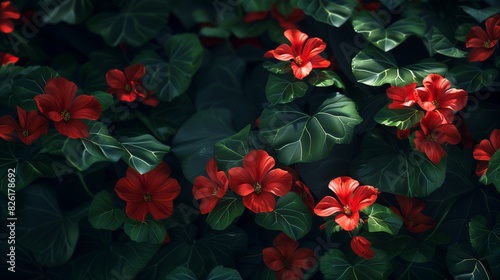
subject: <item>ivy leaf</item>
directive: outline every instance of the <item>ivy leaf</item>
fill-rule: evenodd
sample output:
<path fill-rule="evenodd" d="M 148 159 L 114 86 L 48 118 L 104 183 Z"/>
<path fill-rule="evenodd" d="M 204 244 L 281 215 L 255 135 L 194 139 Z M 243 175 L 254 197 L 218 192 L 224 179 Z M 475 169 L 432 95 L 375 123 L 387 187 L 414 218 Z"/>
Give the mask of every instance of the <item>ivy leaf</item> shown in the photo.
<path fill-rule="evenodd" d="M 412 108 L 391 109 L 387 106 L 378 111 L 374 118 L 376 122 L 388 126 L 394 126 L 401 130 L 403 130 L 411 128 L 415 125 L 419 123 L 424 116 L 424 112 L 420 110 Z"/>
<path fill-rule="evenodd" d="M 257 214 L 255 220 L 258 225 L 270 230 L 278 230 L 283 232 L 293 239 L 297 240 L 303 237 L 310 231 L 312 223 L 312 219 L 307 208 L 302 201 L 301 197 L 297 193 L 290 192 L 284 196 L 279 198 L 276 204 L 274 211 L 269 213 L 261 213 Z"/>
<path fill-rule="evenodd" d="M 237 218 L 242 214 L 245 208 L 241 200 L 235 197 L 222 197 L 218 202 L 212 211 L 208 215 L 206 221 L 212 229 L 217 230 L 223 230 L 227 228 Z"/>
<path fill-rule="evenodd" d="M 314 114 L 311 116 L 299 110 L 295 104 L 270 106 L 263 110 L 260 120 L 261 127 L 260 132 L 277 152 L 278 156 L 278 160 L 288 165 L 300 162 L 311 162 L 319 160 L 327 156 L 330 152 L 335 144 L 348 144 L 352 139 L 354 127 L 362 121 L 362 120 L 355 108 L 355 104 L 351 99 L 339 94 L 337 96 L 326 99 L 319 107 Z"/>
<path fill-rule="evenodd" d="M 324 276 L 324 279 L 331 280 L 335 279 L 342 280 L 347 280 L 356 279 L 360 280 L 383 279 L 387 279 L 392 270 L 390 259 L 384 251 L 375 250 L 375 255 L 373 259 L 369 260 L 359 257 L 357 257 L 353 260 L 349 260 L 341 250 L 337 249 L 331 249 L 321 256 L 319 261 L 320 269 Z"/>
<path fill-rule="evenodd" d="M 500 13 L 500 8 L 494 7 L 488 7 L 481 9 L 476 9 L 466 6 L 460 6 L 463 10 L 465 12 L 475 19 L 478 23 L 481 23 L 487 19 L 499 13 Z"/>
<path fill-rule="evenodd" d="M 369 232 L 386 232 L 392 235 L 396 235 L 399 231 L 402 225 L 402 219 L 398 216 L 387 207 L 376 203 L 375 203 L 361 211 L 368 215 L 368 221 L 367 223 Z"/>
<path fill-rule="evenodd" d="M 219 167 L 223 170 L 228 170 L 233 167 L 237 166 L 241 166 L 243 159 L 249 151 L 249 147 L 248 142 L 251 125 L 247 125 L 247 126 L 234 135 L 219 141 L 215 145 L 214 152 L 214 156 L 216 159 Z"/>
<path fill-rule="evenodd" d="M 296 99 L 304 96 L 308 88 L 306 83 L 299 81 L 291 81 L 282 75 L 279 76 L 271 74 L 268 79 L 266 86 L 266 96 L 268 100 L 271 104 L 285 104 L 291 102 Z"/>
<path fill-rule="evenodd" d="M 58 77 L 60 75 L 58 73 L 49 67 L 45 66 L 41 66 L 28 73 L 23 77 L 15 81 L 12 86 L 12 92 L 14 96 L 16 105 L 22 107 L 25 111 L 39 110 L 34 99 L 36 95 L 44 93 L 44 87 L 47 82 L 50 78 Z"/>
<path fill-rule="evenodd" d="M 424 21 L 417 17 L 410 17 L 404 18 L 393 23 L 389 26 L 385 27 L 382 19 L 375 13 L 371 13 L 365 10 L 353 15 L 352 23 L 354 30 L 358 33 L 362 34 L 367 40 L 380 49 L 386 52 L 396 47 L 407 39 L 410 35 L 423 36 L 425 31 L 426 25 Z"/>
<path fill-rule="evenodd" d="M 486 182 L 489 184 L 493 183 L 495 186 L 498 192 L 500 193 L 500 152 L 496 151 L 492 157 L 491 158 L 488 164 L 488 168 L 486 174 L 483 176 L 486 177 Z"/>
<path fill-rule="evenodd" d="M 334 2 L 327 0 L 292 0 L 291 5 L 297 7 L 303 10 L 305 14 L 311 16 L 318 21 L 323 22 L 336 27 L 339 27 L 345 23 L 351 16 L 355 7 L 357 6 L 356 0 L 339 0 Z"/>
<path fill-rule="evenodd" d="M 335 72 L 327 70 L 322 70 L 318 72 L 317 76 L 313 77 L 309 79 L 309 83 L 314 86 L 319 87 L 328 87 L 333 85 L 338 88 L 344 88 L 344 84 L 340 78 Z"/>
<path fill-rule="evenodd" d="M 121 137 L 121 143 L 125 152 L 123 153 L 122 158 L 129 166 L 133 168 L 141 174 L 143 174 L 155 168 L 162 160 L 164 155 L 170 151 L 170 147 L 161 143 L 152 136 L 148 134 L 134 137 Z"/>
<path fill-rule="evenodd" d="M 125 214 L 123 210 L 116 208 L 114 204 L 113 197 L 109 192 L 103 190 L 96 194 L 91 203 L 89 209 L 88 217 L 90 223 L 94 228 L 98 229 L 115 230 L 119 228 L 123 223 L 125 219 Z"/>
<path fill-rule="evenodd" d="M 70 0 L 68 1 L 64 1 L 55 6 L 55 8 L 50 9 L 48 13 L 44 14 L 43 21 L 50 24 L 57 24 L 62 21 L 71 24 L 77 24 L 84 20 L 88 16 L 92 13 L 93 9 L 93 3 L 89 0 Z"/>
<path fill-rule="evenodd" d="M 450 69 L 446 76 L 454 86 L 454 87 L 463 89 L 470 93 L 478 91 L 485 87 L 491 86 L 499 74 L 498 70 L 493 68 L 485 69 L 474 64 L 469 63 L 464 65 L 460 65 Z"/>
<path fill-rule="evenodd" d="M 416 82 L 420 85 L 426 76 L 433 73 L 443 75 L 447 72 L 447 66 L 431 58 L 422 60 L 418 63 L 402 67 L 397 65 L 394 57 L 390 53 L 386 53 L 379 49 L 370 45 L 365 48 L 356 55 L 352 61 L 352 72 L 358 82 L 371 86 L 381 86 L 385 84 L 400 86 Z"/>
<path fill-rule="evenodd" d="M 198 280 L 198 279 L 192 270 L 188 268 L 184 267 L 178 267 L 175 269 L 167 275 L 166 280 Z"/>
<path fill-rule="evenodd" d="M 159 244 L 163 242 L 167 233 L 165 223 L 146 217 L 145 221 L 138 221 L 133 219 L 127 218 L 124 224 L 124 230 L 127 235 L 135 242 L 142 242 L 152 244 Z"/>
<path fill-rule="evenodd" d="M 212 270 L 207 277 L 207 280 L 240 280 L 242 279 L 239 273 L 235 269 L 229 268 L 225 268 L 222 266 L 218 266 L 213 269 Z"/>
<path fill-rule="evenodd" d="M 18 219 L 16 225 L 16 241 L 22 246 L 32 252 L 37 262 L 44 266 L 52 267 L 60 265 L 68 261 L 72 256 L 77 243 L 79 232 L 79 220 L 86 216 L 88 210 L 88 206 L 84 205 L 69 213 L 63 213 L 60 208 L 54 190 L 45 185 L 33 185 L 17 193 L 18 199 L 24 203 L 21 203 L 17 210 Z"/>
<path fill-rule="evenodd" d="M 447 158 L 445 157 L 436 165 L 431 162 L 424 153 L 416 151 L 400 151 L 397 147 L 395 137 L 388 137 L 377 131 L 365 135 L 362 145 L 361 152 L 354 160 L 351 164 L 350 169 L 352 176 L 360 181 L 373 186 L 384 192 L 402 195 L 409 197 L 425 197 L 441 186 L 445 180 L 446 164 Z"/>
<path fill-rule="evenodd" d="M 493 229 L 488 228 L 486 218 L 479 215 L 471 219 L 469 223 L 469 233 L 470 239 L 472 246 L 475 250 L 480 256 L 486 256 L 490 254 L 498 253 L 500 249 L 500 215 L 497 215 L 497 223 Z"/>
<path fill-rule="evenodd" d="M 93 32 L 102 36 L 107 44 L 113 47 L 118 46 L 122 41 L 134 47 L 139 47 L 153 38 L 165 25 L 168 19 L 170 4 L 168 1 L 158 0 L 132 0 L 125 1 L 119 13 L 104 13 L 93 16 L 87 22 L 87 27 Z"/>
<path fill-rule="evenodd" d="M 455 45 L 455 43 L 451 42 L 437 27 L 433 27 L 431 32 L 431 36 L 430 43 L 433 50 L 437 53 L 451 57 L 458 58 L 462 58 L 467 56 L 467 52 L 463 50 L 458 49 Z"/>
<path fill-rule="evenodd" d="M 455 279 L 494 279 L 490 273 L 487 268 L 487 264 L 482 260 L 476 258 L 470 250 L 461 244 L 456 244 L 449 247 L 446 259 L 447 266 L 450 273 Z"/>

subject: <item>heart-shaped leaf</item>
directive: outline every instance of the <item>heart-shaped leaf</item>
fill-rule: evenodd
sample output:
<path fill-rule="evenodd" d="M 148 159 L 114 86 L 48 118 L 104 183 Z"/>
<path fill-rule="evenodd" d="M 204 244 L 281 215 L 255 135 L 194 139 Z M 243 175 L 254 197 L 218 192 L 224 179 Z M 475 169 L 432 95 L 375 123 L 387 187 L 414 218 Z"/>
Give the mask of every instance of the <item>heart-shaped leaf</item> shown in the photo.
<path fill-rule="evenodd" d="M 340 0 L 336 1 L 322 0 L 292 0 L 291 4 L 303 10 L 305 14 L 311 16 L 315 19 L 333 26 L 338 27 L 344 24 L 351 16 L 355 7 L 357 6 L 356 0 Z"/>
<path fill-rule="evenodd" d="M 369 232 L 386 232 L 392 235 L 396 235 L 402 225 L 402 219 L 386 206 L 375 203 L 361 211 L 368 215 L 368 221 L 367 223 Z"/>
<path fill-rule="evenodd" d="M 105 191 L 101 191 L 96 194 L 91 203 L 89 209 L 88 217 L 90 223 L 94 228 L 99 229 L 115 230 L 120 227 L 123 223 L 125 219 L 125 215 L 124 211 L 115 207 L 113 197 L 109 192 Z"/>
<path fill-rule="evenodd" d="M 88 16 L 92 13 L 93 9 L 93 4 L 91 0 L 71 0 L 69 1 L 64 1 L 56 5 L 55 8 L 48 10 L 50 11 L 43 18 L 44 22 L 52 24 L 56 24 L 62 21 L 71 24 L 77 24 L 84 20 Z"/>
<path fill-rule="evenodd" d="M 222 197 L 219 201 L 215 207 L 208 215 L 206 220 L 212 229 L 219 230 L 223 230 L 227 228 L 237 218 L 242 214 L 245 208 L 243 204 L 240 199 L 233 197 Z"/>
<path fill-rule="evenodd" d="M 477 258 L 468 248 L 461 244 L 456 244 L 449 247 L 446 259 L 447 266 L 451 275 L 456 279 L 493 279 L 492 274 L 488 271 L 486 262 Z"/>
<path fill-rule="evenodd" d="M 147 218 L 143 221 L 139 221 L 132 219 L 125 219 L 124 227 L 124 231 L 133 241 L 138 242 L 142 242 L 152 244 L 159 244 L 163 242 L 167 233 L 165 223 L 160 222 L 150 218 Z"/>
<path fill-rule="evenodd" d="M 497 215 L 497 220 L 496 224 L 493 229 L 490 229 L 484 216 L 477 216 L 472 219 L 469 223 L 469 233 L 470 239 L 472 246 L 475 250 L 480 256 L 485 256 L 491 254 L 498 253 L 500 250 L 500 215 Z"/>
<path fill-rule="evenodd" d="M 424 112 L 420 110 L 412 108 L 391 109 L 386 106 L 377 113 L 374 118 L 376 122 L 388 126 L 394 126 L 401 130 L 405 130 L 411 128 L 415 125 L 419 123 L 424 116 Z"/>
<path fill-rule="evenodd" d="M 353 260 L 348 259 L 344 253 L 338 249 L 331 249 L 324 254 L 324 255 L 320 257 L 320 269 L 323 274 L 325 279 L 351 280 L 352 279 L 364 280 L 379 279 L 387 279 L 391 271 L 391 262 L 385 251 L 375 250 L 375 255 L 373 259 L 369 260 L 359 257 L 357 257 Z"/>
<path fill-rule="evenodd" d="M 247 126 L 234 135 L 219 141 L 215 145 L 214 152 L 214 156 L 216 159 L 219 167 L 223 170 L 228 170 L 233 167 L 237 166 L 241 166 L 243 159 L 249 151 L 249 147 L 248 143 L 249 139 L 249 135 L 251 126 L 247 124 Z"/>
<path fill-rule="evenodd" d="M 480 67 L 474 64 L 469 63 L 460 65 L 459 65 L 449 70 L 446 76 L 454 86 L 454 87 L 463 89 L 470 93 L 479 91 L 484 88 L 492 85 L 499 74 L 498 70 L 493 68 L 487 69 L 483 69 L 486 67 Z"/>
<path fill-rule="evenodd" d="M 143 174 L 153 169 L 162 161 L 164 155 L 170 151 L 170 147 L 161 143 L 154 137 L 148 134 L 134 137 L 124 137 L 120 138 L 124 153 L 122 154 L 122 158 L 129 166 L 133 168 L 141 174 Z"/>
<path fill-rule="evenodd" d="M 286 76 L 282 75 L 276 75 L 270 74 L 266 86 L 266 96 L 268 100 L 271 104 L 285 104 L 291 102 L 296 99 L 300 97 L 304 96 L 307 90 L 307 84 L 301 81 L 290 81 Z"/>

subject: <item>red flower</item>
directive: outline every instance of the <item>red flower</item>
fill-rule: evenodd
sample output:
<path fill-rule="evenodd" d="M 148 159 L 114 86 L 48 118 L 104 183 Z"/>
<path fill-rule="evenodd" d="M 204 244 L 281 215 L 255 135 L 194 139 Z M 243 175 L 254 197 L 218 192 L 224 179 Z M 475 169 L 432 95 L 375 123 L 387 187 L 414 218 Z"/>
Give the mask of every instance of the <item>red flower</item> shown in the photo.
<path fill-rule="evenodd" d="M 412 83 L 402 87 L 398 86 L 392 86 L 388 88 L 386 92 L 389 98 L 392 99 L 392 103 L 387 108 L 394 109 L 399 109 L 413 106 L 416 102 L 416 98 L 415 91 L 417 83 Z"/>
<path fill-rule="evenodd" d="M 480 26 L 475 26 L 471 28 L 466 38 L 466 47 L 470 49 L 468 56 L 468 60 L 472 62 L 477 61 L 483 61 L 487 59 L 492 55 L 495 50 L 495 47 L 500 37 L 500 16 L 498 14 L 492 17 L 485 21 L 486 33 Z"/>
<path fill-rule="evenodd" d="M 12 19 L 19 19 L 20 17 L 20 13 L 15 7 L 11 6 L 10 1 L 6 1 L 1 3 L 0 14 L 0 31 L 4 33 L 11 33 L 14 29 L 14 23 Z"/>
<path fill-rule="evenodd" d="M 251 22 L 263 20 L 267 18 L 269 13 L 268 11 L 262 11 L 260 12 L 250 12 L 245 14 L 244 18 L 244 22 L 250 23 Z"/>
<path fill-rule="evenodd" d="M 442 158 L 446 153 L 441 144 L 456 144 L 460 143 L 461 137 L 456 127 L 450 123 L 446 123 L 442 115 L 435 111 L 429 111 L 420 122 L 422 130 L 416 130 L 416 137 L 414 140 L 416 147 L 420 152 L 424 152 L 427 156 L 434 164 L 438 164 Z"/>
<path fill-rule="evenodd" d="M 13 140 L 13 132 L 15 131 L 17 135 L 17 138 L 27 145 L 31 145 L 32 142 L 37 139 L 42 135 L 48 134 L 48 120 L 38 114 L 38 111 L 34 111 L 26 112 L 21 108 L 17 106 L 17 111 L 19 119 L 19 124 L 10 116 L 5 116 L 1 118 L 0 123 L 0 131 L 6 131 L 6 132 L 10 131 L 10 135 L 4 138 L 0 132 L 0 137 L 8 141 Z M 2 124 L 7 127 L 2 129 Z"/>
<path fill-rule="evenodd" d="M 100 104 L 94 96 L 84 95 L 80 95 L 75 98 L 77 87 L 74 83 L 69 81 L 61 77 L 49 79 L 44 87 L 45 94 L 40 94 L 34 97 L 35 100 L 42 114 L 54 122 L 56 129 L 62 134 L 74 139 L 79 138 L 86 138 L 90 134 L 87 126 L 81 119 L 96 120 L 100 117 L 102 108 Z"/>
<path fill-rule="evenodd" d="M 367 239 L 361 236 L 354 236 L 351 240 L 350 244 L 353 251 L 359 256 L 366 259 L 371 259 L 373 258 L 375 254 L 373 250 L 371 248 L 371 242 Z"/>
<path fill-rule="evenodd" d="M 401 129 L 396 128 L 396 132 L 397 138 L 401 140 L 406 139 L 408 138 L 411 132 L 411 129 L 399 130 Z"/>
<path fill-rule="evenodd" d="M 245 157 L 243 161 L 243 167 L 234 167 L 229 170 L 229 184 L 234 192 L 242 196 L 243 203 L 247 208 L 256 213 L 266 212 L 270 212 L 274 210 L 276 203 L 274 195 L 278 196 L 282 196 L 286 194 L 290 191 L 292 183 L 291 175 L 286 171 L 278 168 L 273 169 L 276 161 L 263 150 L 251 150 Z"/>
<path fill-rule="evenodd" d="M 19 57 L 12 55 L 8 53 L 0 52 L 0 63 L 1 65 L 14 64 L 18 62 L 19 58 Z"/>
<path fill-rule="evenodd" d="M 360 218 L 359 211 L 371 205 L 376 201 L 378 194 L 378 189 L 368 185 L 360 186 L 358 181 L 346 176 L 342 176 L 331 180 L 328 187 L 335 193 L 338 198 L 338 200 L 331 196 L 324 197 L 317 205 L 314 210 L 317 216 L 328 217 L 336 213 L 335 222 L 339 224 L 341 228 L 347 231 L 351 231 L 355 229 L 359 223 Z"/>
<path fill-rule="evenodd" d="M 155 92 L 153 91 L 146 90 L 144 93 L 144 97 L 139 97 L 139 100 L 144 104 L 148 106 L 155 107 L 159 105 L 160 101 L 157 97 Z"/>
<path fill-rule="evenodd" d="M 142 175 L 131 167 L 127 168 L 126 176 L 118 180 L 115 186 L 115 191 L 120 198 L 126 202 L 126 214 L 131 218 L 140 221 L 144 221 L 147 213 L 151 214 L 155 220 L 159 220 L 167 218 L 171 216 L 173 212 L 173 201 L 181 192 L 180 186 L 176 179 L 170 178 L 170 168 L 163 160 L 157 167 Z"/>
<path fill-rule="evenodd" d="M 404 196 L 396 195 L 396 200 L 397 200 L 401 210 L 401 213 L 396 207 L 392 206 L 389 208 L 404 221 L 403 222 L 408 231 L 414 233 L 418 233 L 430 230 L 436 226 L 436 222 L 432 218 L 427 216 L 422 213 L 422 211 L 425 207 L 425 203 L 415 198 L 409 198 Z"/>
<path fill-rule="evenodd" d="M 291 42 L 291 46 L 284 44 L 278 46 L 275 50 L 271 50 L 265 53 L 265 57 L 273 57 L 279 60 L 284 61 L 292 60 L 291 65 L 293 71 L 296 78 L 301 79 L 309 75 L 313 68 L 325 68 L 330 65 L 330 61 L 318 55 L 326 48 L 326 45 L 322 39 L 316 37 L 308 39 L 308 35 L 296 29 L 289 29 L 284 32 L 285 37 Z"/>
<path fill-rule="evenodd" d="M 282 232 L 274 239 L 273 243 L 274 247 L 270 247 L 263 249 L 263 260 L 267 267 L 276 272 L 276 276 L 278 280 L 293 279 L 303 279 L 303 270 L 307 270 L 313 268 L 316 263 L 315 255 L 313 250 L 309 248 L 298 248 L 298 242 L 292 239 Z"/>
<path fill-rule="evenodd" d="M 486 173 L 488 168 L 488 164 L 491 158 L 500 147 L 500 129 L 494 129 L 490 135 L 490 139 L 483 139 L 479 144 L 474 147 L 473 155 L 475 159 L 479 161 L 476 169 L 476 173 L 480 178 Z"/>
<path fill-rule="evenodd" d="M 366 10 L 372 12 L 374 12 L 380 9 L 381 5 L 381 3 L 377 2 L 371 2 L 365 3 L 365 1 L 363 0 L 357 0 L 358 6 L 357 10 Z"/>
<path fill-rule="evenodd" d="M 7 115 L 7 116 L 0 117 L 0 138 L 1 138 L 7 141 L 13 141 L 14 139 L 14 128 L 12 124 L 15 123 L 15 122 L 12 117 Z"/>
<path fill-rule="evenodd" d="M 195 199 L 201 199 L 200 210 L 201 214 L 205 214 L 211 212 L 216 205 L 220 198 L 224 197 L 229 185 L 229 181 L 224 171 L 218 171 L 216 161 L 212 157 L 206 166 L 206 170 L 209 177 L 201 176 L 195 177 L 194 185 L 192 191 Z"/>
<path fill-rule="evenodd" d="M 314 213 L 314 209 L 315 203 L 314 198 L 311 193 L 309 187 L 302 182 L 297 172 L 293 169 L 289 167 L 285 167 L 284 170 L 287 170 L 292 177 L 292 186 L 291 191 L 297 193 L 302 199 L 304 203 L 308 208 L 311 213 Z"/>
<path fill-rule="evenodd" d="M 288 14 L 281 14 L 277 8 L 275 4 L 274 3 L 271 9 L 271 15 L 278 20 L 279 25 L 284 29 L 297 29 L 297 23 L 303 20 L 305 16 L 304 12 L 301 9 L 295 8 Z"/>
<path fill-rule="evenodd" d="M 416 88 L 416 92 L 418 104 L 426 111 L 431 111 L 436 110 L 443 115 L 446 121 L 450 123 L 453 121 L 454 116 L 452 111 L 458 111 L 464 108 L 467 102 L 468 97 L 466 92 L 462 89 L 450 88 L 451 86 L 449 81 L 438 74 L 429 74 L 423 81 L 424 87 Z"/>
<path fill-rule="evenodd" d="M 141 64 L 134 64 L 136 65 L 129 66 L 124 69 L 124 72 L 120 70 L 116 69 L 109 70 L 106 74 L 106 80 L 109 86 L 108 92 L 112 93 L 116 93 L 119 100 L 126 102 L 134 102 L 138 96 L 143 97 L 147 96 L 146 89 L 142 85 L 141 79 L 145 75 L 146 71 L 145 66 Z"/>

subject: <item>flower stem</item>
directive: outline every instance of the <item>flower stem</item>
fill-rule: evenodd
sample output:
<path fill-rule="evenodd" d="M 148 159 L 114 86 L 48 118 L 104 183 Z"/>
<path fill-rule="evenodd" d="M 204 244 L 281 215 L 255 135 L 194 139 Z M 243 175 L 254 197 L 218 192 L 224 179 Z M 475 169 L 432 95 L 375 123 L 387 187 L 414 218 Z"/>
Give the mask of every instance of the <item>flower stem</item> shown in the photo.
<path fill-rule="evenodd" d="M 86 183 L 83 176 L 82 176 L 81 172 L 77 172 L 76 174 L 78 177 L 83 187 L 88 194 L 92 197 L 96 196 L 91 192 Z"/>

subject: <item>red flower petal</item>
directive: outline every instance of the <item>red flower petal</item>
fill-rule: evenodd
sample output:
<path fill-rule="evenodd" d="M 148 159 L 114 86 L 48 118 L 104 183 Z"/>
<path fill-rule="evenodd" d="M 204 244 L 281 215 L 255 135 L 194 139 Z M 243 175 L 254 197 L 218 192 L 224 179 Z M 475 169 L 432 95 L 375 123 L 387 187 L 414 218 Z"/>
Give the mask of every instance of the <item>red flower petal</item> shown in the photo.
<path fill-rule="evenodd" d="M 290 262 L 292 266 L 299 267 L 307 270 L 313 268 L 316 263 L 316 260 L 315 255 L 313 250 L 309 248 L 299 248 L 299 249 L 295 251 L 290 259 Z"/>
<path fill-rule="evenodd" d="M 356 254 L 361 257 L 368 259 L 372 259 L 374 256 L 374 252 L 371 248 L 371 244 L 370 241 L 365 238 L 361 236 L 356 236 L 351 239 L 351 247 Z"/>
<path fill-rule="evenodd" d="M 60 108 L 57 105 L 58 101 L 57 97 L 52 95 L 46 94 L 39 94 L 34 97 L 34 98 L 41 113 L 48 117 L 51 121 L 58 122 L 63 120 L 63 115 L 62 117 L 61 113 L 64 109 Z"/>
<path fill-rule="evenodd" d="M 289 29 L 284 32 L 284 36 L 291 42 L 293 53 L 294 56 L 301 54 L 303 46 L 306 41 L 308 37 L 308 35 L 298 30 L 294 29 Z"/>
<path fill-rule="evenodd" d="M 336 199 L 330 196 L 325 196 L 316 206 L 314 209 L 314 213 L 319 216 L 322 217 L 328 217 L 336 213 L 343 212 L 343 205 L 339 203 Z"/>
<path fill-rule="evenodd" d="M 484 61 L 490 57 L 493 53 L 495 50 L 495 48 L 491 48 L 487 49 L 483 47 L 479 48 L 473 48 L 469 50 L 468 57 L 467 57 L 470 62 Z"/>
<path fill-rule="evenodd" d="M 265 192 L 263 192 L 259 194 L 253 193 L 249 195 L 245 196 L 243 196 L 242 201 L 245 206 L 245 207 L 249 209 L 255 213 L 272 212 L 274 209 L 276 205 L 276 200 L 273 194 Z"/>
<path fill-rule="evenodd" d="M 365 208 L 371 205 L 376 201 L 378 194 L 378 190 L 372 186 L 364 185 L 365 186 L 360 186 L 354 191 L 352 201 L 351 207 L 351 211 L 356 211 L 356 212 Z"/>
<path fill-rule="evenodd" d="M 19 58 L 19 57 L 12 55 L 8 53 L 0 52 L 0 64 L 3 65 L 10 64 L 14 64 L 18 62 Z"/>
<path fill-rule="evenodd" d="M 255 182 L 248 171 L 241 167 L 233 167 L 228 171 L 229 175 L 229 184 L 232 190 L 236 193 L 242 196 L 246 196 L 254 192 L 254 188 L 253 185 Z"/>
<path fill-rule="evenodd" d="M 263 249 L 263 258 L 264 262 L 268 268 L 274 271 L 277 271 L 285 268 L 285 265 L 282 258 L 281 253 L 277 249 L 272 247 L 268 247 L 268 248 Z"/>
<path fill-rule="evenodd" d="M 466 48 L 484 48 L 484 42 L 488 41 L 490 39 L 488 35 L 482 28 L 478 26 L 475 26 L 470 29 L 468 34 L 466 38 Z"/>
<path fill-rule="evenodd" d="M 274 247 L 278 249 L 283 259 L 290 259 L 295 250 L 298 248 L 298 242 L 294 240 L 289 237 L 284 233 L 280 233 L 274 238 L 273 243 Z"/>
<path fill-rule="evenodd" d="M 243 160 L 243 165 L 245 169 L 249 172 L 254 181 L 259 182 L 263 179 L 266 174 L 275 166 L 275 159 L 269 156 L 267 152 L 263 150 L 252 150 L 247 154 Z"/>
<path fill-rule="evenodd" d="M 313 68 L 311 62 L 308 62 L 301 65 L 303 66 L 298 66 L 295 62 L 291 62 L 291 67 L 295 77 L 300 80 L 309 75 Z"/>
<path fill-rule="evenodd" d="M 144 221 L 147 213 L 148 212 L 147 205 L 143 202 L 127 202 L 126 205 L 126 215 L 131 218 L 140 221 Z"/>
<path fill-rule="evenodd" d="M 262 180 L 261 183 L 263 192 L 268 192 L 272 193 L 277 196 L 283 196 L 289 192 L 291 188 L 292 184 L 292 178 L 290 174 L 286 171 L 281 169 L 275 169 L 268 172 Z"/>
<path fill-rule="evenodd" d="M 349 216 L 343 213 L 338 214 L 335 218 L 335 222 L 343 229 L 347 231 L 351 231 L 355 229 L 358 226 L 360 218 L 359 217 L 359 212 L 355 211 Z"/>
<path fill-rule="evenodd" d="M 109 70 L 106 74 L 106 81 L 108 85 L 112 88 L 117 89 L 124 89 L 125 87 L 128 83 L 128 81 L 124 73 L 120 70 L 116 69 L 111 69 L 113 70 Z"/>
<path fill-rule="evenodd" d="M 86 124 L 82 121 L 78 119 L 71 119 L 67 121 L 64 121 L 54 122 L 55 127 L 58 132 L 73 139 L 83 138 L 87 138 L 89 135 L 89 130 Z"/>
<path fill-rule="evenodd" d="M 171 201 L 167 202 L 161 201 L 163 202 L 151 201 L 149 202 L 144 202 L 147 206 L 147 212 L 148 212 L 152 215 L 155 220 L 160 220 L 165 219 L 169 217 L 173 214 L 173 202 Z"/>
<path fill-rule="evenodd" d="M 339 199 L 339 200 L 342 205 L 346 205 L 350 203 L 352 195 L 357 187 L 359 186 L 359 182 L 347 176 L 342 176 L 334 179 L 330 181 L 328 187 L 336 194 Z"/>
<path fill-rule="evenodd" d="M 46 94 L 53 96 L 56 103 L 56 107 L 51 107 L 56 111 L 62 112 L 68 108 L 71 104 L 76 94 L 77 90 L 77 86 L 72 82 L 62 77 L 55 78 L 50 78 L 44 87 L 44 90 Z"/>
<path fill-rule="evenodd" d="M 136 83 L 140 82 L 140 81 L 145 74 L 146 73 L 146 69 L 144 65 L 140 64 L 136 64 L 126 67 L 124 70 L 126 78 L 130 81 L 132 81 Z"/>
<path fill-rule="evenodd" d="M 71 118 L 79 119 L 98 120 L 101 115 L 102 108 L 100 102 L 93 96 L 85 95 L 81 95 L 76 98 L 73 102 L 67 109 L 70 114 Z"/>

